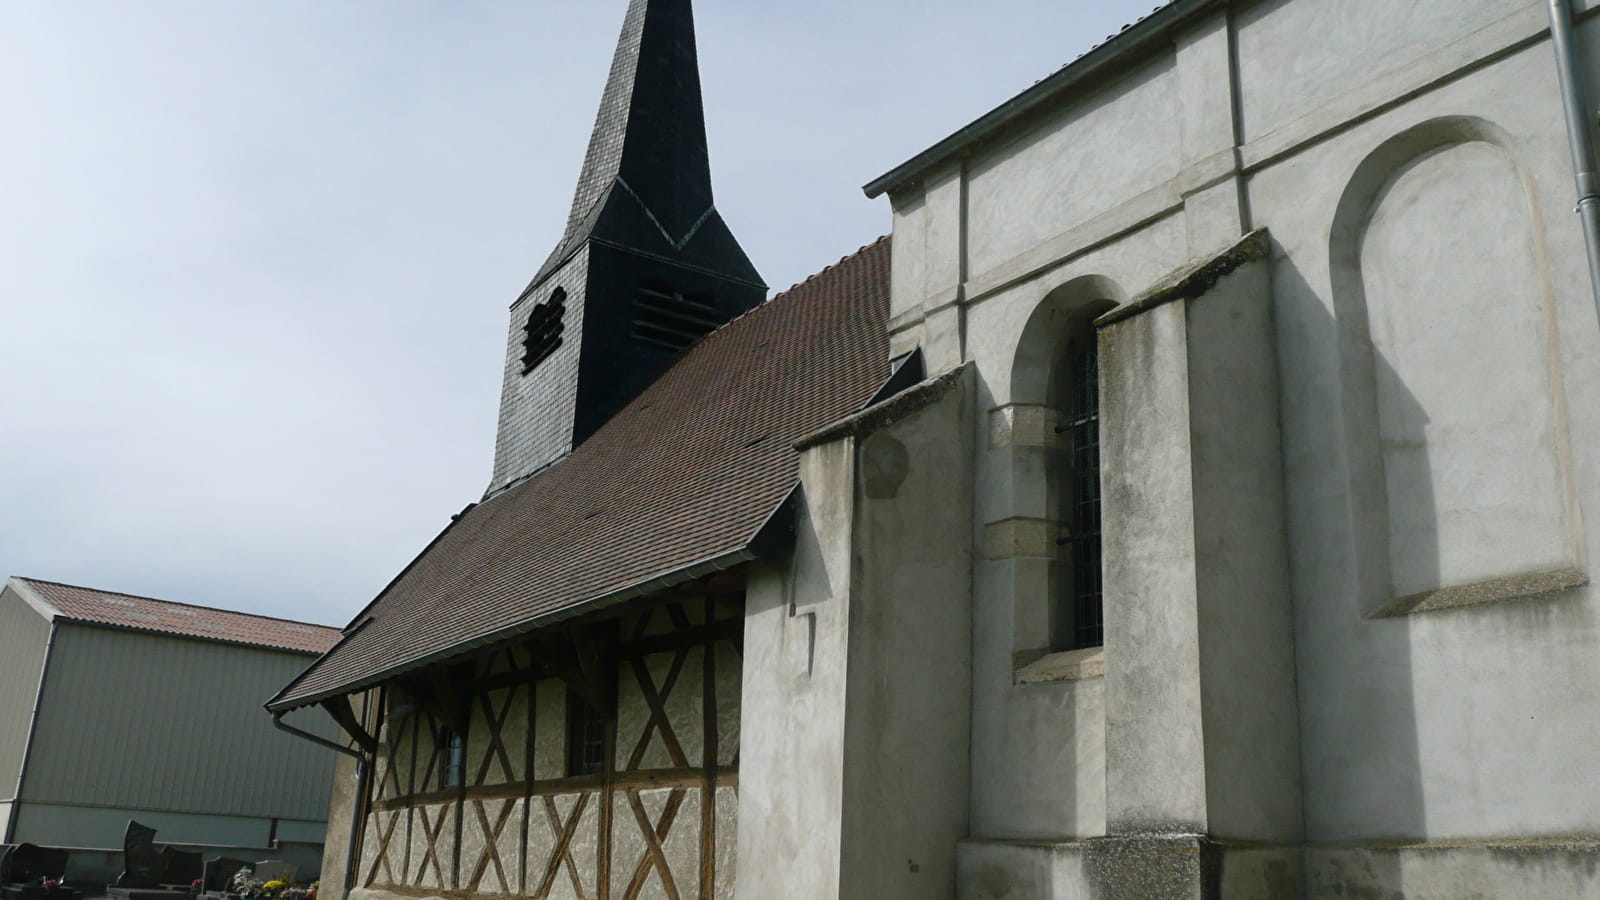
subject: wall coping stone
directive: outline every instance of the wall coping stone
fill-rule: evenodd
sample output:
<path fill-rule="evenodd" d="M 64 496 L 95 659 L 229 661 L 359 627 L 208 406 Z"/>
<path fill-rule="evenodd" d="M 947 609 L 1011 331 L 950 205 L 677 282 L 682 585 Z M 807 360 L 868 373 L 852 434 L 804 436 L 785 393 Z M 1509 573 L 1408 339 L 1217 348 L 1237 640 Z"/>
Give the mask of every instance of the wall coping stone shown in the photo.
<path fill-rule="evenodd" d="M 969 361 L 946 373 L 926 380 L 902 392 L 833 423 L 795 442 L 794 450 L 802 451 L 849 436 L 857 437 L 870 434 L 933 404 L 955 388 L 973 363 Z"/>
<path fill-rule="evenodd" d="M 1014 685 L 1029 685 L 1096 680 L 1105 677 L 1105 654 L 1103 645 L 1075 650 L 1048 654 L 1016 669 L 1013 678 Z"/>
<path fill-rule="evenodd" d="M 1096 328 L 1102 328 L 1133 317 L 1170 302 L 1196 299 L 1207 293 L 1223 278 L 1251 262 L 1267 258 L 1270 252 L 1270 240 L 1267 228 L 1260 228 L 1247 234 L 1231 245 L 1213 256 L 1195 261 L 1162 278 L 1154 286 L 1127 303 L 1112 309 L 1095 320 Z"/>
<path fill-rule="evenodd" d="M 1526 574 L 1421 592 L 1395 599 L 1371 615 L 1374 620 L 1442 610 L 1523 600 L 1535 600 L 1587 585 L 1590 580 L 1586 573 L 1577 569 L 1563 569 L 1552 571 Z"/>

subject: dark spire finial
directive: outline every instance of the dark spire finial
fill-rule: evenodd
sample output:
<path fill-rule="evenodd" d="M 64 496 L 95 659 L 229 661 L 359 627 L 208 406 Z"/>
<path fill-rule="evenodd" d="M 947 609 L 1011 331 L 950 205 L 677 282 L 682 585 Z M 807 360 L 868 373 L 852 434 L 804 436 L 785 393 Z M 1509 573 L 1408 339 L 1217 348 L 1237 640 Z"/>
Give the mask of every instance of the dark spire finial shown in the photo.
<path fill-rule="evenodd" d="M 715 216 L 691 0 L 631 0 L 621 33 L 562 240 L 535 280 L 547 275 L 587 239 L 598 236 L 642 251 L 680 250 Z M 604 221 L 608 208 L 624 199 L 643 222 Z M 748 269 L 729 273 L 746 278 L 755 274 Z"/>

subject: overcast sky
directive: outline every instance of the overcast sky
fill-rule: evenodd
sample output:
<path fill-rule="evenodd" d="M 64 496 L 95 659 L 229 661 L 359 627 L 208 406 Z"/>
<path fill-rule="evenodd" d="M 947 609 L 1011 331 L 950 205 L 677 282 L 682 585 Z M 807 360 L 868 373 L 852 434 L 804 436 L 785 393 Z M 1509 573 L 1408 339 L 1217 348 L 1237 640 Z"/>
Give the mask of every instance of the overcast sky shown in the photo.
<path fill-rule="evenodd" d="M 567 212 L 626 0 L 0 0 L 0 483 L 0 572 L 342 626 L 488 482 L 508 306 L 555 244 Z M 700 0 L 695 9 L 718 207 L 769 284 L 779 291 L 889 230 L 887 202 L 866 200 L 859 187 L 1045 76 L 1153 6 L 1153 0 Z"/>

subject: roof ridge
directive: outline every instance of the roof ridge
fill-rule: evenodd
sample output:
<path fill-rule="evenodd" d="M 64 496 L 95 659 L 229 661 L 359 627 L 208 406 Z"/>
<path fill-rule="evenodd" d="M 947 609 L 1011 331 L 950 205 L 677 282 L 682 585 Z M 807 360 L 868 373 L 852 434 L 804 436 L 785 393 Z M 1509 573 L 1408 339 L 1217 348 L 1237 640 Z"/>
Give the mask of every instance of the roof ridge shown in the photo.
<path fill-rule="evenodd" d="M 785 300 L 797 290 L 811 283 L 820 277 L 843 265 L 854 261 L 868 252 L 891 240 L 892 234 L 884 234 L 873 241 L 842 257 L 837 261 L 810 275 L 803 281 L 797 283 L 743 312 L 702 336 L 682 352 L 683 356 L 687 356 L 712 337 L 723 332 L 734 324 L 781 300 Z M 539 471 L 545 471 L 561 461 L 557 460 Z M 531 473 L 525 480 L 539 473 Z"/>
<path fill-rule="evenodd" d="M 885 234 L 867 244 L 860 246 L 857 250 L 842 257 L 837 261 L 807 276 L 803 281 L 794 283 L 788 288 L 769 299 L 767 303 L 775 301 L 814 281 L 819 277 L 838 267 L 854 260 L 869 251 L 890 240 L 893 235 Z"/>
<path fill-rule="evenodd" d="M 64 588 L 137 600 L 143 600 L 168 606 L 175 606 L 241 616 L 256 619 L 323 629 L 336 633 L 341 633 L 341 628 L 307 621 L 216 607 L 162 599 L 149 596 L 25 576 L 14 576 L 19 580 L 32 585 L 51 585 Z"/>

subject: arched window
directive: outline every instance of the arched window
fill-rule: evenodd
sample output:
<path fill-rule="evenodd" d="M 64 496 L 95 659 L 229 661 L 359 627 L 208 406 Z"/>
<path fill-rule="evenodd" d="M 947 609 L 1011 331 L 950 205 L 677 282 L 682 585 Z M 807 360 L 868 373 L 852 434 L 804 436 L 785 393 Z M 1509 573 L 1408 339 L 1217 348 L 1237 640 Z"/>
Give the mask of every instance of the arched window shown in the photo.
<path fill-rule="evenodd" d="M 1099 372 L 1097 318 L 1116 306 L 1125 295 L 1117 284 L 1102 276 L 1081 276 L 1048 292 L 1035 307 L 1022 331 L 1013 360 L 1006 402 L 991 410 L 991 447 L 1006 450 L 1010 502 L 988 527 L 986 552 L 992 560 L 1011 560 L 1013 651 L 1017 666 L 1025 668 L 1047 655 L 1103 645 Z M 1026 680 L 1044 676 L 1025 672 Z"/>
<path fill-rule="evenodd" d="M 1053 647 L 1064 651 L 1103 645 L 1099 437 L 1099 406 L 1097 338 L 1090 313 L 1076 317 L 1069 330 L 1063 354 L 1056 367 L 1058 409 L 1061 419 L 1055 430 L 1060 437 L 1061 469 L 1054 481 L 1060 494 L 1058 506 L 1062 532 L 1058 542 L 1066 576 L 1059 580 Z"/>

